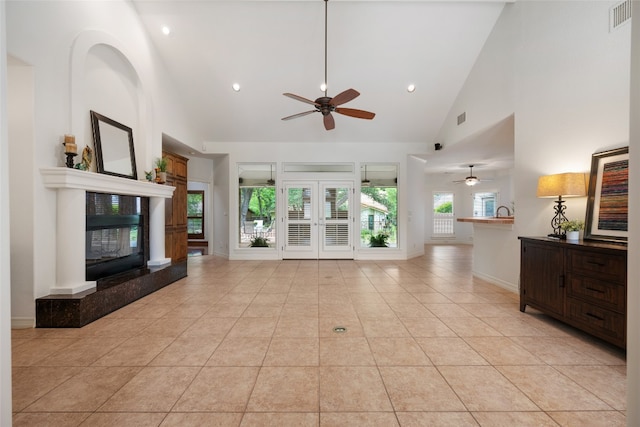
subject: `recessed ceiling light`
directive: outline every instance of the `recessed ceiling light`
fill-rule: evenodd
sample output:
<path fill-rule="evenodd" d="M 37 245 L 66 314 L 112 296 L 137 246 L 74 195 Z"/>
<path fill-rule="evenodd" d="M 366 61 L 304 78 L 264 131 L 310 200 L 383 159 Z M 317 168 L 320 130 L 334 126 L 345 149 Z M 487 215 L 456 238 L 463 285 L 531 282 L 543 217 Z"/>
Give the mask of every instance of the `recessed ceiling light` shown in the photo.
<path fill-rule="evenodd" d="M 327 90 L 327 85 L 326 83 L 322 83 L 320 86 L 320 90 L 324 92 L 325 91 Z"/>
<path fill-rule="evenodd" d="M 167 26 L 163 26 L 162 29 L 162 33 L 167 36 L 171 33 L 171 29 Z"/>
<path fill-rule="evenodd" d="M 413 93 L 414 92 L 416 88 L 414 84 L 409 84 L 407 88 L 407 90 L 409 93 Z"/>
<path fill-rule="evenodd" d="M 240 91 L 240 87 L 239 83 L 233 83 L 232 87 L 234 91 L 238 92 Z"/>

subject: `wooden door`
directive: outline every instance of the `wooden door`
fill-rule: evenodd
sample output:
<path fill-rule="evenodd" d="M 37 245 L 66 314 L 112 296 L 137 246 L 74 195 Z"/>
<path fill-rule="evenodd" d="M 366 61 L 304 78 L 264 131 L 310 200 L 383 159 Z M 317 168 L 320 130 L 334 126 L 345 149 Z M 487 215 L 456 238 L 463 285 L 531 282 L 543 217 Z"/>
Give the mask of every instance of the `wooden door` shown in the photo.
<path fill-rule="evenodd" d="M 186 260 L 187 256 L 188 236 L 187 227 L 187 163 L 188 159 L 173 153 L 163 152 L 163 156 L 167 159 L 167 180 L 165 185 L 170 185 L 176 187 L 172 199 L 165 201 L 165 256 L 172 259 L 173 262 L 178 262 Z"/>

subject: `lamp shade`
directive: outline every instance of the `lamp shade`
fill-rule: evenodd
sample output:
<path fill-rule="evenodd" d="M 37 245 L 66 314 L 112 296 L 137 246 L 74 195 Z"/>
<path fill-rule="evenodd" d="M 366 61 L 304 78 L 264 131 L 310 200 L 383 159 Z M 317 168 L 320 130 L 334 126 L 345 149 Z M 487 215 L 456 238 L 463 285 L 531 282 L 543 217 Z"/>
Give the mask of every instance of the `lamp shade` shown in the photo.
<path fill-rule="evenodd" d="M 542 176 L 538 179 L 537 197 L 542 198 L 569 197 L 577 197 L 586 196 L 586 181 L 584 173 L 560 173 L 562 174 L 557 174 Z"/>

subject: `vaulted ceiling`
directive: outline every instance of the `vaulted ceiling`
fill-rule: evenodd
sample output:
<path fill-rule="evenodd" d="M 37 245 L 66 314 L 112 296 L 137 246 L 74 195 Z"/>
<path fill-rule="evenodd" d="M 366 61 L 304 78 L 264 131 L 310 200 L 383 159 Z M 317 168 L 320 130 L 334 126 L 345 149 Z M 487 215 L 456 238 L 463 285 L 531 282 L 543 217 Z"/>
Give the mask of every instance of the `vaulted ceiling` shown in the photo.
<path fill-rule="evenodd" d="M 379 142 L 432 144 L 441 126 L 503 8 L 505 1 L 358 1 L 332 0 L 328 2 L 327 63 L 328 96 L 332 97 L 350 87 L 359 91 L 361 96 L 342 106 L 376 112 L 374 120 L 357 119 L 334 113 L 335 130 L 325 131 L 320 112 L 287 121 L 280 118 L 314 109 L 311 105 L 283 96 L 286 91 L 313 100 L 324 95 L 319 86 L 324 80 L 325 1 L 321 0 L 258 1 L 182 0 L 154 1 L 134 0 L 133 4 L 175 82 L 176 89 L 184 96 L 186 109 L 206 142 L 312 142 L 335 141 L 358 143 Z M 162 34 L 163 25 L 172 29 L 169 35 Z M 409 83 L 417 87 L 413 93 L 407 91 Z M 232 89 L 233 83 L 240 84 L 240 92 Z M 457 166 L 467 159 L 453 159 Z"/>

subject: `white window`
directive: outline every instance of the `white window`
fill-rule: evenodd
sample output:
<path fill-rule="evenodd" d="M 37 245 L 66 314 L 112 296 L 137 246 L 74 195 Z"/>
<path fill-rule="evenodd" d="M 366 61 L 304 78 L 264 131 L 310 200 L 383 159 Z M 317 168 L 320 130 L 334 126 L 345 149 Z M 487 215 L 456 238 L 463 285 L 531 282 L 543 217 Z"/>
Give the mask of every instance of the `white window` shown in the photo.
<path fill-rule="evenodd" d="M 396 164 L 370 163 L 361 165 L 360 224 L 360 241 L 361 247 L 398 247 L 397 198 L 397 176 L 398 168 Z"/>
<path fill-rule="evenodd" d="M 440 237 L 454 235 L 454 194 L 449 192 L 433 192 L 433 235 Z"/>
<path fill-rule="evenodd" d="M 498 195 L 494 192 L 479 192 L 473 194 L 473 217 L 491 217 L 495 216 L 497 204 Z"/>

